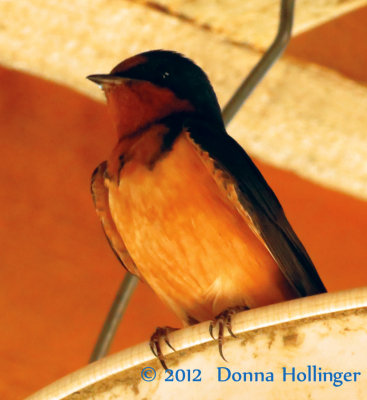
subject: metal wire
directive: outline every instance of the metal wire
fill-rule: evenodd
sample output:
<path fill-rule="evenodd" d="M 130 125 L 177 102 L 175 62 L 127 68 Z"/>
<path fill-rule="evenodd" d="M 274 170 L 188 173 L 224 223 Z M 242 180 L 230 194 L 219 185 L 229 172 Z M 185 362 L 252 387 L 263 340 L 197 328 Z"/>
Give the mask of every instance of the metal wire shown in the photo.
<path fill-rule="evenodd" d="M 285 49 L 290 39 L 293 22 L 294 8 L 295 0 L 281 0 L 280 21 L 277 34 L 272 44 L 249 74 L 244 80 L 224 108 L 222 114 L 225 125 L 228 125 L 245 101 L 260 82 L 273 64 L 281 55 Z M 90 362 L 96 361 L 107 354 L 118 327 L 132 295 L 138 282 L 137 277 L 127 272 L 114 300 L 103 326 L 92 354 L 90 358 Z"/>
<path fill-rule="evenodd" d="M 294 7 L 295 0 L 281 0 L 280 21 L 277 34 L 272 44 L 249 74 L 244 80 L 224 108 L 222 114 L 225 125 L 228 125 L 232 119 L 244 102 L 263 78 L 267 72 L 274 63 L 283 53 L 291 37 L 291 32 L 293 23 Z"/>
<path fill-rule="evenodd" d="M 91 356 L 89 362 L 95 361 L 101 358 L 107 354 L 120 322 L 138 282 L 138 278 L 128 272 L 127 272 L 117 292 L 113 303 L 110 309 Z"/>

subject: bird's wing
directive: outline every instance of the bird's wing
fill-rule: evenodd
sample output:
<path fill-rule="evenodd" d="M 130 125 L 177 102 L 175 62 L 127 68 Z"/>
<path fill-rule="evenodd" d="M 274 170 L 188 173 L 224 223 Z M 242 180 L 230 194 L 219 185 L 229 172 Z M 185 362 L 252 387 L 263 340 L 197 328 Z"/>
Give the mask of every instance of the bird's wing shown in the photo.
<path fill-rule="evenodd" d="M 140 277 L 138 270 L 128 252 L 112 218 L 109 206 L 108 197 L 108 190 L 105 184 L 105 173 L 107 165 L 106 161 L 98 166 L 92 174 L 91 185 L 91 191 L 97 214 L 101 221 L 104 232 L 113 251 L 125 269 L 126 269 L 131 273 Z"/>
<path fill-rule="evenodd" d="M 216 181 L 229 198 L 257 236 L 266 245 L 285 277 L 300 296 L 304 296 L 327 292 L 315 268 L 306 251 L 290 225 L 276 196 L 250 158 L 240 145 L 226 133 L 224 129 L 217 129 L 204 121 L 190 118 L 186 120 L 184 125 L 188 139 L 191 140 L 198 154 L 209 169 Z"/>

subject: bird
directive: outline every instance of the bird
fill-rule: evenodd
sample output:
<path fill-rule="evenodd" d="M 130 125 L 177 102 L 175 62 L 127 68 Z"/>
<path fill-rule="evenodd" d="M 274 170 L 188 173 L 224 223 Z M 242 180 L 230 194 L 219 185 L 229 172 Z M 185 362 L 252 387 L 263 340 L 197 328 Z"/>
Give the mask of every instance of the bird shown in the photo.
<path fill-rule="evenodd" d="M 118 138 L 117 143 L 108 158 L 97 167 L 92 175 L 91 190 L 96 210 L 109 243 L 123 266 L 150 286 L 159 298 L 175 313 L 185 326 L 210 320 L 210 332 L 213 337 L 213 328 L 218 324 L 219 351 L 222 357 L 223 329 L 227 327 L 232 337 L 231 319 L 235 312 L 326 292 L 325 287 L 304 247 L 290 225 L 276 196 L 244 149 L 226 132 L 216 94 L 205 72 L 193 61 L 177 52 L 168 50 L 151 50 L 131 57 L 117 64 L 109 74 L 95 74 L 87 77 L 103 89 Z M 158 327 L 150 341 L 151 348 L 165 369 L 167 368 L 160 344 L 162 338 L 170 345 L 167 335 L 176 328 Z"/>

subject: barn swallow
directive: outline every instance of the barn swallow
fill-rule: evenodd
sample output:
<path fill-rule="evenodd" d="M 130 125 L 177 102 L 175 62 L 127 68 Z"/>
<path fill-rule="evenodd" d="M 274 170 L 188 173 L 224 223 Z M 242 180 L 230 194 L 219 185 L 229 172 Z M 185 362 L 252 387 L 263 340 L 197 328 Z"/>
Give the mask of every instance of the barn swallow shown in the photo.
<path fill-rule="evenodd" d="M 217 322 L 219 326 L 219 348 L 222 356 L 223 327 L 227 327 L 232 335 L 230 320 L 234 312 L 284 301 L 289 299 L 322 293 L 326 290 L 309 256 L 291 227 L 277 198 L 251 159 L 238 143 L 227 134 L 215 93 L 205 73 L 194 62 L 175 52 L 156 50 L 139 54 L 120 63 L 108 74 L 92 75 L 88 78 L 102 87 L 118 136 L 118 142 L 107 161 L 100 164 L 93 173 L 91 187 L 96 209 L 111 247 L 124 267 L 150 285 L 154 291 L 175 313 L 185 325 L 211 320 L 210 330 Z M 172 328 L 158 328 L 151 341 L 155 353 L 166 369 L 159 342 L 162 337 L 168 342 L 167 334 Z"/>

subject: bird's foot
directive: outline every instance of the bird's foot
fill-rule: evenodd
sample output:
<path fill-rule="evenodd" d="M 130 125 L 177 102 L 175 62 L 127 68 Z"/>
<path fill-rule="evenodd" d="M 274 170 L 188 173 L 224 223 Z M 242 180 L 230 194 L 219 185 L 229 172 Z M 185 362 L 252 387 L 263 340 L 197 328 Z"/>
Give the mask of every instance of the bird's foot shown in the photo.
<path fill-rule="evenodd" d="M 232 319 L 233 315 L 241 311 L 248 310 L 248 307 L 244 306 L 235 306 L 237 307 L 232 307 L 225 310 L 215 317 L 210 323 L 209 332 L 212 338 L 215 339 L 213 333 L 214 328 L 218 325 L 218 344 L 219 352 L 223 360 L 227 361 L 223 354 L 223 342 L 224 328 L 225 326 L 232 337 L 236 338 L 236 336 L 232 330 Z"/>
<path fill-rule="evenodd" d="M 165 358 L 161 350 L 161 349 L 160 341 L 162 337 L 163 339 L 167 345 L 169 347 L 174 351 L 176 351 L 172 346 L 169 341 L 168 336 L 169 333 L 174 331 L 178 329 L 179 328 L 165 327 L 157 327 L 155 331 L 152 335 L 149 343 L 151 350 L 153 353 L 159 360 L 163 368 L 166 370 L 167 368 L 165 361 Z"/>

